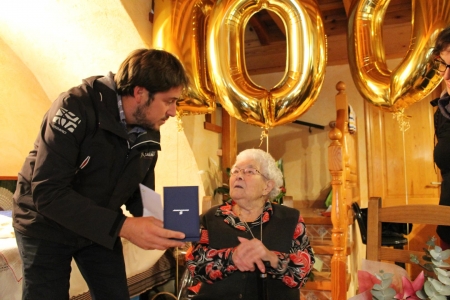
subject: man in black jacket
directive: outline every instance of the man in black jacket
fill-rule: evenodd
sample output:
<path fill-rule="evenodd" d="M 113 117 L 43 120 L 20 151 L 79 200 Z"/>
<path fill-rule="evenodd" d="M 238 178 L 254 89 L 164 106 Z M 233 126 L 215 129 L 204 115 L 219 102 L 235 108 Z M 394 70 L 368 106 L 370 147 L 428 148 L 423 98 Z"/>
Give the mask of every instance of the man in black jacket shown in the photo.
<path fill-rule="evenodd" d="M 55 100 L 44 117 L 38 137 L 19 174 L 17 187 L 14 197 L 13 223 L 24 270 L 23 299 L 69 299 L 70 261 L 74 258 L 95 299 L 129 299 L 121 241 L 120 236 L 145 249 L 166 249 L 170 247 L 182 247 L 184 243 L 175 239 L 184 239 L 184 233 L 164 229 L 161 221 L 151 217 L 142 217 L 143 207 L 139 191 L 139 183 L 155 189 L 154 169 L 160 145 L 159 129 L 169 117 L 176 116 L 176 102 L 188 85 L 188 78 L 180 62 L 170 53 L 159 50 L 139 49 L 131 53 L 121 65 L 117 73 L 85 79 L 82 84 L 63 93 Z M 126 217 L 120 208 L 124 204 L 135 217 Z"/>

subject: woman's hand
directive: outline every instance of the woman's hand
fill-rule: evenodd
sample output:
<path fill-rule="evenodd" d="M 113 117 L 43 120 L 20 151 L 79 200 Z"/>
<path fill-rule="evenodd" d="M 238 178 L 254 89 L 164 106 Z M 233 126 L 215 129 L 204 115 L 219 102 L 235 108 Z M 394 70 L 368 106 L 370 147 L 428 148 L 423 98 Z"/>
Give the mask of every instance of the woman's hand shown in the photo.
<path fill-rule="evenodd" d="M 260 240 L 256 239 L 249 240 L 242 237 L 238 237 L 240 244 L 236 248 L 233 254 L 233 262 L 236 267 L 241 271 L 255 271 L 255 265 L 262 273 L 266 272 L 264 264 L 264 261 L 269 261 L 272 267 L 276 267 L 278 263 L 278 258 L 276 254 L 266 248 Z"/>

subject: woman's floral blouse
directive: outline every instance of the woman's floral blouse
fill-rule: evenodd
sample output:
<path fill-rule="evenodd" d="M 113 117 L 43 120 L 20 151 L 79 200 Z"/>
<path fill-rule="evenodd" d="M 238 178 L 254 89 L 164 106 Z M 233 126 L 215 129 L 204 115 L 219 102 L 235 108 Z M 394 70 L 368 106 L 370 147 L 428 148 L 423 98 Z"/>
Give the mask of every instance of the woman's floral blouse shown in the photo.
<path fill-rule="evenodd" d="M 290 253 L 285 253 L 275 252 L 279 259 L 278 268 L 267 267 L 267 273 L 272 275 L 281 280 L 288 286 L 292 288 L 299 288 L 305 284 L 315 261 L 313 252 L 306 234 L 304 221 L 301 214 L 292 239 Z M 204 228 L 202 228 L 200 240 L 197 244 L 193 245 L 186 254 L 186 263 L 190 273 L 202 282 L 213 283 L 226 277 L 237 270 L 232 261 L 232 256 L 235 248 L 215 249 L 209 247 L 208 231 Z M 245 224 L 233 213 L 232 208 L 234 202 L 230 200 L 218 208 L 215 215 L 224 217 L 224 222 L 239 230 L 247 231 Z M 255 221 L 248 224 L 250 228 L 260 226 L 260 222 L 268 222 L 273 211 L 271 203 L 267 201 L 263 210 L 263 214 Z"/>

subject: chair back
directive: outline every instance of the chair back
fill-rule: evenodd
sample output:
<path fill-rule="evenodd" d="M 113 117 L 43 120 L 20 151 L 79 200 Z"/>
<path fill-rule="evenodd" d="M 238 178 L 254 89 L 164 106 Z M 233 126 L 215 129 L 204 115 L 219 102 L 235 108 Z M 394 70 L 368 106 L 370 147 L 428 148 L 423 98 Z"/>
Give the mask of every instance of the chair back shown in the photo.
<path fill-rule="evenodd" d="M 352 208 L 354 212 L 355 219 L 357 220 L 360 231 L 362 243 L 365 244 L 367 243 L 367 218 L 365 218 L 361 209 L 358 204 L 359 203 L 353 202 L 352 204 Z"/>
<path fill-rule="evenodd" d="M 370 228 L 367 233 L 367 259 L 377 261 L 389 261 L 406 263 L 410 263 L 410 255 L 413 254 L 417 256 L 422 263 L 421 259 L 424 253 L 423 251 L 417 251 L 405 249 L 397 249 L 385 247 L 381 247 L 382 235 L 382 222 L 403 223 L 439 225 L 445 225 L 450 226 L 450 206 L 444 206 L 428 204 L 429 205 L 405 205 L 381 208 L 381 197 L 373 197 L 369 199 L 368 210 L 368 228 Z"/>

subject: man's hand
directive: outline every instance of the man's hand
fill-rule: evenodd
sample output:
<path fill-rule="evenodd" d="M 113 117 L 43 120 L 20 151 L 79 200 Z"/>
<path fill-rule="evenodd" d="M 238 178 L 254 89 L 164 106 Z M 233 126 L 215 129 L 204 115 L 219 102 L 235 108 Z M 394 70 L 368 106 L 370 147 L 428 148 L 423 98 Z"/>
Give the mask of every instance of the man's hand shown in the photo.
<path fill-rule="evenodd" d="M 149 250 L 153 249 L 164 250 L 171 247 L 183 247 L 185 243 L 180 241 L 172 240 L 173 239 L 185 239 L 185 234 L 181 232 L 169 230 L 163 228 L 163 222 L 153 217 L 127 217 L 120 231 L 119 236 L 127 239 L 132 243 L 145 250 Z"/>

